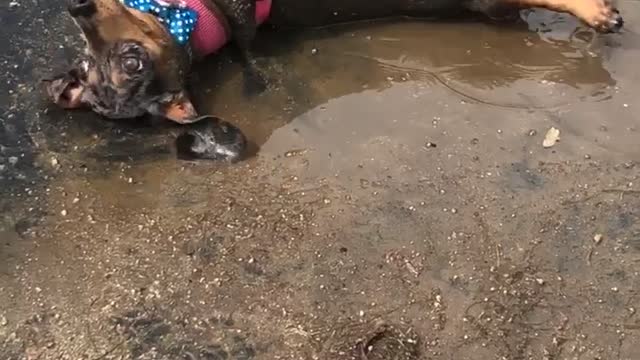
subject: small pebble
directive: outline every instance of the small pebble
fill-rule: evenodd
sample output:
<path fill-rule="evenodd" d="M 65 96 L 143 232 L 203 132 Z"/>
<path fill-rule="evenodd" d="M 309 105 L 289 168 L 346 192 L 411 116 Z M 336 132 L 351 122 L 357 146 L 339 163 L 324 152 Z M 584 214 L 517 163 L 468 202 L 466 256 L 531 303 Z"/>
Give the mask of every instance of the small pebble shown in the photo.
<path fill-rule="evenodd" d="M 528 133 L 529 134 L 527 135 L 532 137 L 537 135 L 537 131 L 535 129 L 531 129 Z"/>
<path fill-rule="evenodd" d="M 436 148 L 437 146 L 436 144 L 431 142 L 427 142 L 425 145 L 425 147 L 430 148 Z"/>
<path fill-rule="evenodd" d="M 60 213 L 62 216 L 67 216 L 67 211 L 63 209 Z"/>
<path fill-rule="evenodd" d="M 313 48 L 311 51 L 311 52 L 312 55 L 316 55 L 318 53 L 318 49 L 317 48 Z"/>
<path fill-rule="evenodd" d="M 539 285 L 543 285 L 545 284 L 545 280 L 540 278 L 536 279 L 536 281 Z"/>
<path fill-rule="evenodd" d="M 599 244 L 603 239 L 603 235 L 601 234 L 596 234 L 593 239 L 596 244 Z"/>
<path fill-rule="evenodd" d="M 57 158 L 53 157 L 51 159 L 51 165 L 55 167 L 59 165 L 59 162 Z"/>
<path fill-rule="evenodd" d="M 4 316 L 0 316 L 0 326 L 6 326 L 8 324 L 8 320 Z"/>
<path fill-rule="evenodd" d="M 543 141 L 543 147 L 545 148 L 549 148 L 554 146 L 560 139 L 560 130 L 559 130 L 554 127 L 553 127 L 548 130 L 548 131 L 545 136 L 545 138 Z"/>

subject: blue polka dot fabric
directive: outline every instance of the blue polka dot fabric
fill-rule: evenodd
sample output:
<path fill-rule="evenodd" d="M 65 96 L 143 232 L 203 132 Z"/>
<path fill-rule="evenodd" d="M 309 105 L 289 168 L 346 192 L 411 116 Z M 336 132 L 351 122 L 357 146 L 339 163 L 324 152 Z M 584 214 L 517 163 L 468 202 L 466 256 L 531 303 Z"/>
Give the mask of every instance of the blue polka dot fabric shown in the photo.
<path fill-rule="evenodd" d="M 149 0 L 121 0 L 124 5 L 137 10 L 155 15 L 168 29 L 177 42 L 182 45 L 186 44 L 189 40 L 192 33 L 196 25 L 198 15 L 195 11 L 190 9 L 183 5 L 175 4 L 168 4 L 163 1 Z"/>

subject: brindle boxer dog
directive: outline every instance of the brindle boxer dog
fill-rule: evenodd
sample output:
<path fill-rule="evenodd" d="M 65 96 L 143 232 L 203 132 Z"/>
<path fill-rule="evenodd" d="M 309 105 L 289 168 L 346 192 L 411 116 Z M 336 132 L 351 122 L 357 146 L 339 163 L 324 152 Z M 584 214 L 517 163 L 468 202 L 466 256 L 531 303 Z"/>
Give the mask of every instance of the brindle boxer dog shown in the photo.
<path fill-rule="evenodd" d="M 507 11 L 538 7 L 572 14 L 596 30 L 604 33 L 618 31 L 624 25 L 621 16 L 608 0 L 325 0 L 69 0 L 68 11 L 82 31 L 87 45 L 85 54 L 70 71 L 47 81 L 48 94 L 58 106 L 69 109 L 86 107 L 108 118 L 131 118 L 149 114 L 171 120 L 180 124 L 191 124 L 201 119 L 191 102 L 185 88 L 185 80 L 192 62 L 219 50 L 228 41 L 236 44 L 244 58 L 246 83 L 263 84 L 263 78 L 251 54 L 251 45 L 259 25 L 267 23 L 277 26 L 316 26 L 361 20 L 395 17 L 442 17 L 470 12 L 490 16 Z M 224 126 L 224 131 L 200 125 L 192 130 L 188 138 L 193 139 L 192 154 L 197 157 L 237 159 L 242 146 L 232 143 L 227 146 L 218 142 L 215 134 L 223 134 L 225 138 L 244 142 L 244 138 L 237 128 L 219 121 L 207 121 L 213 126 Z M 189 147 L 190 142 L 183 137 L 183 146 Z M 209 136 L 196 135 L 204 130 Z"/>

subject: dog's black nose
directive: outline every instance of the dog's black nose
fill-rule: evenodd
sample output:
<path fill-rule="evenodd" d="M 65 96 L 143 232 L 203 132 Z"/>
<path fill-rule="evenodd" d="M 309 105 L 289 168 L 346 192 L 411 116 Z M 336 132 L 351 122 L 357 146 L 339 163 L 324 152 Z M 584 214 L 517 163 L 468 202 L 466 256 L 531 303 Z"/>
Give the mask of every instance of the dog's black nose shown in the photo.
<path fill-rule="evenodd" d="M 614 16 L 611 20 L 611 26 L 612 32 L 618 32 L 622 29 L 624 25 L 624 21 L 618 10 L 614 10 Z"/>
<path fill-rule="evenodd" d="M 95 0 L 68 0 L 68 11 L 72 17 L 89 17 L 96 12 L 96 7 Z"/>
<path fill-rule="evenodd" d="M 192 160 L 205 159 L 234 162 L 242 159 L 246 152 L 247 148 L 247 139 L 240 129 L 227 122 L 211 116 L 205 116 L 198 119 L 198 121 L 187 125 L 183 125 L 184 132 L 177 137 L 176 144 L 178 158 L 186 160 Z"/>

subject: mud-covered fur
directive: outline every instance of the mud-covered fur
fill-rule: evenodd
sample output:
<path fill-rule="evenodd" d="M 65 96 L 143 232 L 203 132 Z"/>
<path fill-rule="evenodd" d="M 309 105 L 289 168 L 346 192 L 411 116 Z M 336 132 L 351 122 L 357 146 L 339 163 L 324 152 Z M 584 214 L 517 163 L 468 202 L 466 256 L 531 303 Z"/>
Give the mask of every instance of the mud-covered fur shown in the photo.
<path fill-rule="evenodd" d="M 71 70 L 47 81 L 48 93 L 55 103 L 66 108 L 86 107 L 109 118 L 126 118 L 139 116 L 147 113 L 181 123 L 190 123 L 199 118 L 187 95 L 185 81 L 192 60 L 186 48 L 177 46 L 166 29 L 154 16 L 125 7 L 119 0 L 68 0 L 70 13 L 82 31 L 87 43 L 86 54 Z M 389 17 L 407 17 L 444 16 L 451 13 L 476 12 L 491 16 L 506 11 L 534 7 L 540 7 L 573 14 L 598 31 L 607 32 L 618 30 L 622 25 L 622 18 L 608 0 L 357 0 L 273 0 L 269 23 L 278 26 L 312 26 L 349 21 Z M 224 17 L 230 28 L 232 39 L 241 54 L 249 80 L 264 85 L 264 79 L 251 56 L 251 46 L 257 30 L 254 14 L 257 0 L 203 0 Z M 163 0 L 168 2 L 180 0 Z"/>
<path fill-rule="evenodd" d="M 74 0 L 69 8 L 86 41 L 85 53 L 68 72 L 46 80 L 48 93 L 55 103 L 65 108 L 76 108 L 87 107 L 108 118 L 134 118 L 148 113 L 180 122 L 187 122 L 198 117 L 185 92 L 185 81 L 191 60 L 181 47 L 176 44 L 161 23 L 154 16 L 125 8 L 118 0 Z M 78 3 L 85 4 L 85 7 L 77 7 Z"/>
<path fill-rule="evenodd" d="M 163 91 L 162 80 L 153 70 L 153 64 L 147 52 L 143 50 L 143 45 L 136 42 L 121 42 L 106 51 L 105 61 L 97 62 L 95 58 L 90 56 L 80 60 L 78 66 L 66 73 L 49 80 L 49 95 L 56 99 L 56 103 L 71 108 L 89 103 L 93 111 L 108 118 L 133 118 L 141 116 L 148 112 L 161 115 L 160 104 L 171 101 L 174 94 Z"/>

